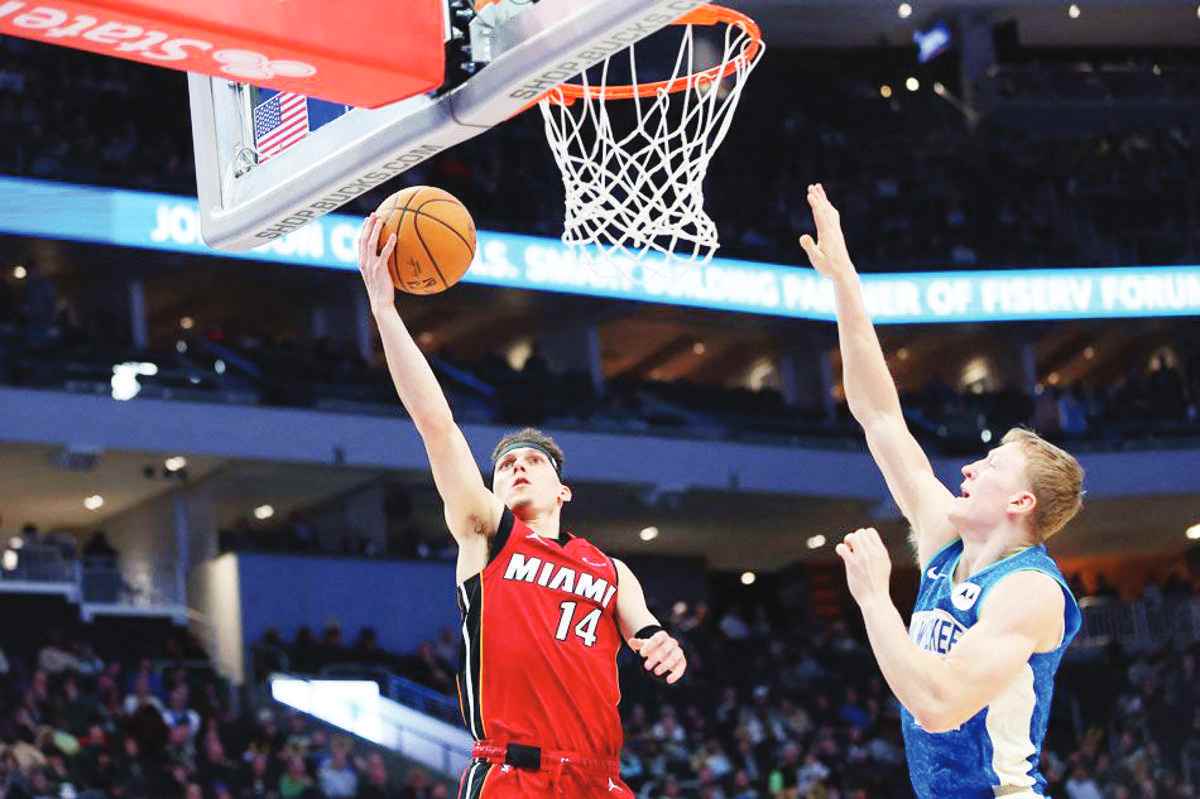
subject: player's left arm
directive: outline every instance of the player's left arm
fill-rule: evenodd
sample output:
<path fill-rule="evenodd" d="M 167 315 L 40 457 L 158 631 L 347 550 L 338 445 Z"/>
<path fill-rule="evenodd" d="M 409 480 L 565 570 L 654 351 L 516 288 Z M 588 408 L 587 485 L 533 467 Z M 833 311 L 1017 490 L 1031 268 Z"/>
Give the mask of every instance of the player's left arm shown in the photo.
<path fill-rule="evenodd" d="M 624 562 L 614 558 L 613 562 L 617 570 L 618 582 L 616 615 L 621 634 L 631 648 L 643 657 L 645 669 L 673 684 L 682 678 L 687 666 L 686 658 L 677 640 L 668 633 L 649 609 L 640 582 Z M 639 637 L 639 633 L 645 636 L 649 630 L 653 632 L 647 637 Z"/>
<path fill-rule="evenodd" d="M 923 729 L 933 733 L 956 729 L 993 701 L 1020 676 L 1034 652 L 1052 651 L 1063 635 L 1065 600 L 1060 586 L 1046 574 L 1029 571 L 1017 572 L 1004 578 L 988 593 L 978 622 L 960 638 L 945 656 L 920 649 L 910 638 L 899 613 L 888 594 L 889 558 L 875 530 L 861 530 L 851 534 L 837 549 L 846 564 L 851 590 L 862 611 L 870 643 L 886 682 Z"/>

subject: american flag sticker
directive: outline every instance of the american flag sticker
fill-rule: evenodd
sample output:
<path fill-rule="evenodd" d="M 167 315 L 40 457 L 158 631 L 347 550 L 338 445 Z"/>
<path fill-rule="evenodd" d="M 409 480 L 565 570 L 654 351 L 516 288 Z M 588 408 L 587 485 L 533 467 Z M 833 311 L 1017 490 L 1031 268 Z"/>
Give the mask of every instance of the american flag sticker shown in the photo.
<path fill-rule="evenodd" d="M 287 92 L 278 92 L 254 108 L 253 117 L 255 144 L 261 162 L 278 154 L 299 141 L 309 132 L 309 123 L 307 98 L 303 95 Z"/>

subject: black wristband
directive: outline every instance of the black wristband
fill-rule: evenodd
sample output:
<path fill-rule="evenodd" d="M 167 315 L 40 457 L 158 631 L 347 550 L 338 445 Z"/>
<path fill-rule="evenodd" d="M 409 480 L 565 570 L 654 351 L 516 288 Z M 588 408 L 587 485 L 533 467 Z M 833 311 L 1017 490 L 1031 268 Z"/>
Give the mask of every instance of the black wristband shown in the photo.
<path fill-rule="evenodd" d="M 635 637 L 642 640 L 646 640 L 661 631 L 665 633 L 666 629 L 660 625 L 649 625 L 636 632 Z M 670 672 L 659 675 L 648 673 L 651 678 L 666 685 L 666 680 Z"/>
<path fill-rule="evenodd" d="M 643 640 L 648 639 L 660 631 L 665 631 L 664 627 L 660 625 L 648 625 L 637 632 L 634 637 Z"/>

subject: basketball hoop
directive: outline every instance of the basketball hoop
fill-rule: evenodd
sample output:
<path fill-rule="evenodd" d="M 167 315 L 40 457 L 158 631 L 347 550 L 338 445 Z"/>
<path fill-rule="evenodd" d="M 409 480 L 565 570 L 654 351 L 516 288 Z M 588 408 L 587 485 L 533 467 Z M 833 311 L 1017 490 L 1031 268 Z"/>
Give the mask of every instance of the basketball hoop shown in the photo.
<path fill-rule="evenodd" d="M 716 226 L 704 209 L 703 183 L 710 161 L 727 134 L 748 76 L 766 50 L 757 24 L 745 14 L 715 5 L 704 5 L 676 20 L 671 29 L 684 29 L 670 79 L 640 83 L 634 46 L 598 65 L 599 80 L 591 82 L 585 72 L 576 83 L 564 84 L 550 91 L 539 102 L 551 151 L 562 173 L 566 208 L 562 241 L 587 261 L 594 252 L 640 260 L 652 252 L 680 261 L 708 261 L 719 246 Z M 715 67 L 697 66 L 696 27 L 710 28 L 724 24 L 724 51 Z M 633 101 L 633 124 L 626 126 L 614 122 L 607 106 L 608 101 Z M 609 85 L 609 72 L 615 61 L 627 58 L 631 84 Z"/>

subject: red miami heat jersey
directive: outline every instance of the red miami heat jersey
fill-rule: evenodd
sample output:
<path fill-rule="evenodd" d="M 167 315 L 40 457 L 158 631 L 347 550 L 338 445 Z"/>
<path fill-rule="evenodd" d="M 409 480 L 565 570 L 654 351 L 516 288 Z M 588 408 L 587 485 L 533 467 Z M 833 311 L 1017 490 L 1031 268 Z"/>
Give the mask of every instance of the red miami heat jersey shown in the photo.
<path fill-rule="evenodd" d="M 505 508 L 487 567 L 458 586 L 458 601 L 463 620 L 464 651 L 458 678 L 460 707 L 468 729 L 475 738 L 505 745 L 516 743 L 598 757 L 618 758 L 623 742 L 618 709 L 620 697 L 616 660 L 622 641 L 616 621 L 617 572 L 613 561 L 590 543 L 565 532 L 560 540 L 541 538 Z"/>

